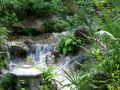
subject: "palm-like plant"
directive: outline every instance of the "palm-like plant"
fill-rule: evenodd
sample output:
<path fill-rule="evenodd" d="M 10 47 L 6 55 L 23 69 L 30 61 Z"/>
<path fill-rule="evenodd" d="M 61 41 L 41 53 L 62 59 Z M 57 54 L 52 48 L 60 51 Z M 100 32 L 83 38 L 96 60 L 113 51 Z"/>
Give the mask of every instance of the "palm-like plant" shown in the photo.
<path fill-rule="evenodd" d="M 91 83 L 90 73 L 76 72 L 74 72 L 70 70 L 70 72 L 63 70 L 66 75 L 65 77 L 71 82 L 63 87 L 70 87 L 71 89 L 72 90 L 90 90 L 90 81 Z"/>

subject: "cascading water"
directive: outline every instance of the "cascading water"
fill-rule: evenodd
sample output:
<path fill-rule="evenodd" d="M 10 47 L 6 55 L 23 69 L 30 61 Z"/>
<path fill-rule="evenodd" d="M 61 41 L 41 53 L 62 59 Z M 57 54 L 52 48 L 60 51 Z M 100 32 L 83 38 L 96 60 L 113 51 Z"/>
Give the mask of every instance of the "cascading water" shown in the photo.
<path fill-rule="evenodd" d="M 12 57 L 12 56 L 9 56 L 13 58 L 11 58 L 10 63 L 9 65 L 10 69 L 14 69 L 16 67 L 20 64 L 21 64 L 21 62 L 24 64 L 22 61 L 26 62 L 28 61 L 25 61 L 28 56 L 29 57 L 31 58 L 33 63 L 35 64 L 39 64 L 43 62 L 45 62 L 46 54 L 47 56 L 48 52 L 52 52 L 54 50 L 55 46 L 52 44 L 30 44 L 25 46 L 28 48 L 27 53 L 27 57 L 26 58 L 23 59 L 23 58 L 16 56 L 16 55 Z M 9 49 L 11 46 L 13 45 L 9 46 Z M 18 52 L 17 50 L 16 52 Z"/>
<path fill-rule="evenodd" d="M 34 44 L 34 48 L 35 48 L 35 50 L 33 50 L 30 48 L 31 50 L 28 52 L 28 56 L 32 57 L 32 59 L 35 64 L 39 64 L 40 62 L 42 62 L 43 59 L 46 58 L 46 56 L 48 52 L 52 52 L 54 50 L 54 45 L 53 44 Z M 31 47 L 31 46 L 30 47 Z"/>

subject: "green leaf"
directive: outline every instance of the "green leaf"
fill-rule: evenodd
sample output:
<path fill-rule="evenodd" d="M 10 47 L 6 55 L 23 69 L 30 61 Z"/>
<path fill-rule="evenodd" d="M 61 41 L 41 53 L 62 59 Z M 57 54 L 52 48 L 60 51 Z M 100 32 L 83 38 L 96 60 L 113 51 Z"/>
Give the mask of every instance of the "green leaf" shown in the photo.
<path fill-rule="evenodd" d="M 69 38 L 67 40 L 66 38 L 65 45 L 65 46 L 70 45 L 73 40 L 74 39 Z"/>
<path fill-rule="evenodd" d="M 70 47 L 69 46 L 68 51 L 72 51 L 72 47 Z"/>
<path fill-rule="evenodd" d="M 63 54 L 67 54 L 68 50 L 65 46 L 63 49 Z"/>

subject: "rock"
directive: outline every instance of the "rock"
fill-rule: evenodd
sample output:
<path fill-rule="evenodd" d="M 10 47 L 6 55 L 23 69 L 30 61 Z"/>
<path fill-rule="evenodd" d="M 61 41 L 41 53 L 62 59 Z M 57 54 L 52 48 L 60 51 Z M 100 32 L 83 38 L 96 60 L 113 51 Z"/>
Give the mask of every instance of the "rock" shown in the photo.
<path fill-rule="evenodd" d="M 28 48 L 29 48 L 28 52 L 31 53 L 36 53 L 37 47 L 35 44 L 27 44 Z"/>
<path fill-rule="evenodd" d="M 77 28 L 73 30 L 74 34 L 75 37 L 79 39 L 89 39 L 87 37 L 89 34 L 88 30 L 86 28 L 82 27 L 83 28 Z"/>
<path fill-rule="evenodd" d="M 53 22 L 53 24 L 57 22 L 58 20 L 56 16 L 50 16 L 52 17 L 39 18 L 31 17 L 19 22 L 14 24 L 13 26 L 17 28 L 31 28 L 36 30 L 37 31 L 42 32 L 40 33 L 47 32 L 45 30 L 44 23 L 48 23 L 52 24 Z"/>
<path fill-rule="evenodd" d="M 55 56 L 55 60 L 56 59 L 60 57 L 60 52 L 58 51 L 52 51 L 51 54 Z"/>
<path fill-rule="evenodd" d="M 59 51 L 51 51 L 53 52 L 48 52 L 46 56 L 46 61 L 47 65 L 51 65 L 59 62 L 57 61 L 60 59 L 60 55 L 61 56 Z"/>
<path fill-rule="evenodd" d="M 9 71 L 5 69 L 1 69 L 1 73 L 4 74 L 10 73 L 9 72 Z"/>
<path fill-rule="evenodd" d="M 69 62 L 70 69 L 76 71 L 80 69 L 81 68 L 81 64 L 84 63 L 87 58 L 86 56 L 85 56 L 80 55 L 76 56 L 73 58 L 72 59 L 70 63 Z"/>
<path fill-rule="evenodd" d="M 53 16 L 45 18 L 42 18 L 42 20 L 45 24 L 46 21 L 46 23 L 50 23 L 54 24 L 58 22 L 58 18 L 57 17 L 53 15 Z"/>
<path fill-rule="evenodd" d="M 52 36 L 51 34 L 53 42 L 55 43 L 59 43 L 59 42 L 61 39 L 61 37 L 65 36 L 70 32 L 66 31 L 65 32 L 57 33 L 52 33 Z"/>
<path fill-rule="evenodd" d="M 30 39 L 26 39 L 28 40 L 24 40 L 23 42 L 28 45 L 35 43 Z"/>
<path fill-rule="evenodd" d="M 52 52 L 48 52 L 46 55 L 46 63 L 47 65 L 51 65 L 55 63 L 55 56 L 50 53 Z"/>
<path fill-rule="evenodd" d="M 27 45 L 26 46 L 29 48 L 28 52 L 35 53 L 37 48 L 35 45 L 36 44 L 32 41 L 34 40 L 28 39 L 26 40 L 24 40 L 23 43 Z"/>
<path fill-rule="evenodd" d="M 8 50 L 8 46 L 6 45 L 0 45 L 0 52 L 7 52 Z"/>
<path fill-rule="evenodd" d="M 27 47 L 17 46 L 11 46 L 9 50 L 11 56 L 17 56 L 15 57 L 25 58 L 27 55 L 27 53 L 29 49 Z"/>
<path fill-rule="evenodd" d="M 12 74 L 16 75 L 14 76 L 23 77 L 35 77 L 41 75 L 42 73 L 39 69 L 35 68 L 30 65 L 23 65 L 22 67 L 14 69 L 11 73 Z"/>

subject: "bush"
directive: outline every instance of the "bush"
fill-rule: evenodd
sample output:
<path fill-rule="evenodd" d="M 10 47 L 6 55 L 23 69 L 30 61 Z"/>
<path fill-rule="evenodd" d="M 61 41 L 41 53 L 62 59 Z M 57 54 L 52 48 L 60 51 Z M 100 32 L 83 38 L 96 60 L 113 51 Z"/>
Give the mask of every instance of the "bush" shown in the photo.
<path fill-rule="evenodd" d="M 54 24 L 52 23 L 44 23 L 44 27 L 45 27 L 47 32 L 61 32 L 67 30 L 68 30 L 69 26 L 69 23 L 65 22 L 67 21 L 59 20 L 58 22 Z"/>
<path fill-rule="evenodd" d="M 50 67 L 46 70 L 48 71 L 45 71 L 42 75 L 42 79 L 40 83 L 40 88 L 39 86 L 40 90 L 57 90 L 54 88 L 56 88 L 54 84 L 56 83 L 53 84 L 53 79 L 56 75 L 56 72 L 52 71 L 55 69 L 52 67 Z"/>
<path fill-rule="evenodd" d="M 25 28 L 18 30 L 16 33 L 16 34 L 28 36 L 33 36 L 41 34 L 40 33 L 40 32 L 34 29 L 30 28 Z"/>
<path fill-rule="evenodd" d="M 118 37 L 112 37 L 114 36 L 110 33 L 105 31 L 106 32 L 104 32 L 97 34 L 97 38 L 98 36 L 99 38 L 102 42 L 100 43 L 104 44 L 104 48 L 98 45 L 99 44 L 95 44 L 95 49 L 89 50 L 92 52 L 90 52 L 91 54 L 89 58 L 91 58 L 90 60 L 94 61 L 96 73 L 93 74 L 93 88 L 99 90 L 119 90 L 120 82 L 119 76 L 120 72 L 120 64 L 119 59 L 120 61 L 119 56 L 120 50 L 119 45 L 119 41 Z"/>
<path fill-rule="evenodd" d="M 4 44 L 7 38 L 8 31 L 7 30 L 5 27 L 0 27 L 0 44 Z"/>
<path fill-rule="evenodd" d="M 85 73 L 85 71 L 83 74 L 82 70 L 80 73 L 80 71 L 76 72 L 71 71 L 69 72 L 68 70 L 68 72 L 64 70 L 64 72 L 66 76 L 65 77 L 71 82 L 63 87 L 70 87 L 71 89 L 72 90 L 91 90 L 90 85 L 89 83 L 92 82 L 91 77 L 89 73 Z"/>
<path fill-rule="evenodd" d="M 0 82 L 0 88 L 2 88 L 4 90 L 17 90 L 16 86 L 15 77 L 15 76 L 11 74 L 7 74 L 3 76 Z"/>
<path fill-rule="evenodd" d="M 6 55 L 7 53 L 0 52 L 0 70 L 2 68 L 6 68 L 7 66 Z"/>
<path fill-rule="evenodd" d="M 86 43 L 87 42 L 83 39 L 76 39 L 72 33 L 68 33 L 68 35 L 62 37 L 59 43 L 58 47 L 60 52 L 64 53 L 62 54 L 74 53 L 74 54 L 78 52 L 80 48 L 84 46 Z"/>

